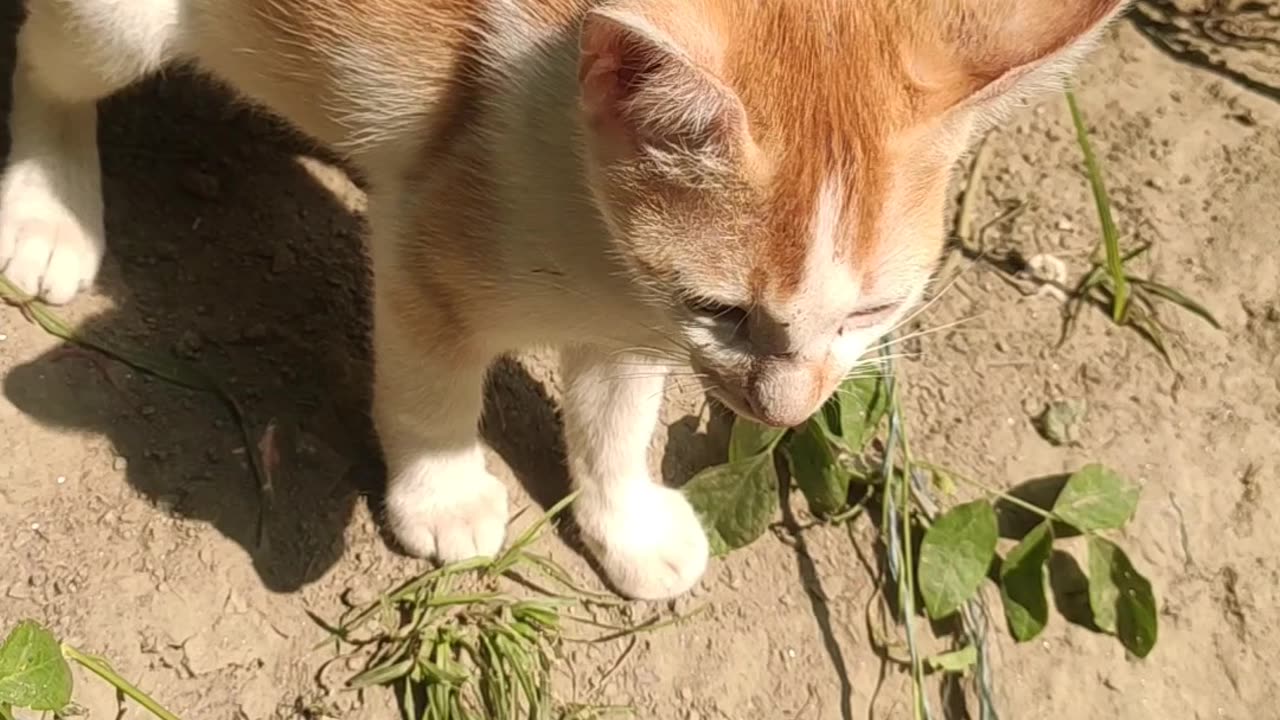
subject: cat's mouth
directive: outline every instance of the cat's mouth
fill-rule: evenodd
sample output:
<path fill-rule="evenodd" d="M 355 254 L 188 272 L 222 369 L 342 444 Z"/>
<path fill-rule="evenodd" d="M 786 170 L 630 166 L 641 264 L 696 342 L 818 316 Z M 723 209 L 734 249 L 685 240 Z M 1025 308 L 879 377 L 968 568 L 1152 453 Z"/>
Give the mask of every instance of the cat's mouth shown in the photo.
<path fill-rule="evenodd" d="M 703 366 L 695 361 L 693 364 L 695 372 L 698 377 L 706 394 L 736 414 L 753 422 L 765 424 L 751 408 L 749 402 L 743 394 L 729 389 L 731 385 L 721 374 L 708 367 Z"/>
<path fill-rule="evenodd" d="M 707 389 L 708 395 L 726 407 L 737 415 L 759 424 L 768 424 L 751 411 L 745 399 L 735 395 L 718 387 L 711 387 Z"/>

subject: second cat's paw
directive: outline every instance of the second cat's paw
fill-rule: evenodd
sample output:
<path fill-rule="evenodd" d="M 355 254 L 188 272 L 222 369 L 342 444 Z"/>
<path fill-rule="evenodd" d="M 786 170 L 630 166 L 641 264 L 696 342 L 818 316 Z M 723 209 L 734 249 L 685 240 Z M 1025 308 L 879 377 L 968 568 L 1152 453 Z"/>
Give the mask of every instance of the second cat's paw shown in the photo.
<path fill-rule="evenodd" d="M 507 491 L 501 481 L 487 472 L 472 470 L 460 477 L 439 477 L 438 467 L 436 475 L 408 476 L 404 474 L 393 480 L 388 490 L 386 513 L 389 526 L 405 549 L 416 556 L 435 558 L 446 564 L 483 556 L 494 557 L 501 549 L 508 521 L 507 508 Z M 421 472 L 409 469 L 406 473 Z"/>
<path fill-rule="evenodd" d="M 690 504 L 679 492 L 647 482 L 635 484 L 625 497 L 595 498 L 584 496 L 577 502 L 576 515 L 585 539 L 616 589 L 626 596 L 638 599 L 665 599 L 683 594 L 695 585 L 704 573 L 709 555 L 709 548 L 705 533 Z"/>

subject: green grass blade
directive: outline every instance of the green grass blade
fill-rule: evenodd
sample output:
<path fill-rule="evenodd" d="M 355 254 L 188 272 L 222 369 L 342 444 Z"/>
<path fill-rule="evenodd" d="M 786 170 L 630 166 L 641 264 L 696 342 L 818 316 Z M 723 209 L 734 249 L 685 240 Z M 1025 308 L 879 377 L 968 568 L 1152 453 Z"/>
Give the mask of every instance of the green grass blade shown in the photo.
<path fill-rule="evenodd" d="M 1112 217 L 1110 201 L 1096 156 L 1093 150 L 1084 119 L 1074 95 L 1070 90 L 1066 95 L 1078 141 L 1084 157 L 1087 172 L 1102 230 L 1106 252 L 1107 270 L 1112 280 L 1114 302 L 1112 306 L 1112 319 L 1117 324 L 1124 324 L 1130 291 L 1119 247 L 1119 234 Z"/>
<path fill-rule="evenodd" d="M 415 668 L 416 658 L 408 658 L 399 661 L 384 663 L 357 674 L 348 681 L 348 686 L 353 689 L 388 684 L 405 677 Z"/>
<path fill-rule="evenodd" d="M 161 720 L 179 720 L 178 717 L 163 707 L 144 692 L 118 674 L 105 659 L 83 653 L 72 646 L 62 645 L 62 651 L 64 656 L 84 667 L 117 689 L 120 693 L 129 698 Z"/>
<path fill-rule="evenodd" d="M 1153 294 L 1180 306 L 1203 319 L 1216 329 L 1223 329 L 1219 322 L 1206 307 L 1176 289 L 1158 282 L 1137 278 L 1130 278 L 1131 283 Z"/>

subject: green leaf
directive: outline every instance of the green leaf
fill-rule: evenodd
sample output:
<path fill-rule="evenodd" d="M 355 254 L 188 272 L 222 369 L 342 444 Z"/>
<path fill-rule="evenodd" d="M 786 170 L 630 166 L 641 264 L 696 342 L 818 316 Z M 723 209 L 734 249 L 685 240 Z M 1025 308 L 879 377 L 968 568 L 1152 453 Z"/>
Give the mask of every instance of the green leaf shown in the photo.
<path fill-rule="evenodd" d="M 926 659 L 926 663 L 933 672 L 965 673 L 978 661 L 978 655 L 976 647 L 971 644 L 961 649 L 938 654 Z"/>
<path fill-rule="evenodd" d="M 1117 635 L 1125 647 L 1137 657 L 1145 658 L 1155 646 L 1158 636 L 1158 619 L 1156 603 L 1151 583 L 1135 569 L 1127 556 L 1120 547 L 1103 538 L 1092 536 L 1088 539 L 1089 561 L 1089 598 L 1095 622 L 1100 629 Z"/>
<path fill-rule="evenodd" d="M 731 550 L 747 545 L 764 533 L 778 511 L 778 479 L 771 454 L 759 454 L 745 460 L 709 468 L 701 472 L 686 484 L 683 491 L 703 523 L 713 554 L 722 555 Z"/>
<path fill-rule="evenodd" d="M 925 534 L 920 551 L 918 582 L 929 616 L 938 619 L 950 615 L 975 594 L 984 578 L 994 556 L 997 538 L 997 519 L 993 508 L 987 501 L 979 500 L 954 507 L 939 517 Z"/>
<path fill-rule="evenodd" d="M 0 705 L 7 705 L 39 711 L 61 711 L 70 701 L 72 689 L 72 676 L 57 639 L 48 631 L 32 621 L 24 621 L 13 630 L 0 648 Z"/>
<path fill-rule="evenodd" d="M 1056 501 L 1053 509 L 1055 513 L 1070 525 L 1084 532 L 1122 528 L 1132 516 L 1136 508 L 1139 492 L 1138 487 L 1099 464 L 1091 464 L 1081 469 L 1070 477 Z"/>
<path fill-rule="evenodd" d="M 729 462 L 732 463 L 744 460 L 772 449 L 786 432 L 786 428 L 772 428 L 746 419 L 738 416 L 733 423 L 729 447 Z"/>
<path fill-rule="evenodd" d="M 883 384 L 878 377 L 853 378 L 844 382 L 838 392 L 840 399 L 840 434 L 849 450 L 856 453 L 861 451 L 869 440 L 874 437 L 882 420 L 888 409 L 888 397 Z"/>
<path fill-rule="evenodd" d="M 822 426 L 815 420 L 810 420 L 792 436 L 786 447 L 786 455 L 793 478 L 806 499 L 813 514 L 822 517 L 837 513 L 847 507 L 851 475 L 841 466 Z"/>
<path fill-rule="evenodd" d="M 1034 638 L 1043 630 L 1048 620 L 1049 608 L 1045 585 L 1045 566 L 1052 552 L 1053 537 L 1050 521 L 1045 521 L 1032 529 L 1008 555 L 1001 566 L 1000 582 L 1005 614 L 1011 633 L 1017 641 L 1024 642 Z"/>

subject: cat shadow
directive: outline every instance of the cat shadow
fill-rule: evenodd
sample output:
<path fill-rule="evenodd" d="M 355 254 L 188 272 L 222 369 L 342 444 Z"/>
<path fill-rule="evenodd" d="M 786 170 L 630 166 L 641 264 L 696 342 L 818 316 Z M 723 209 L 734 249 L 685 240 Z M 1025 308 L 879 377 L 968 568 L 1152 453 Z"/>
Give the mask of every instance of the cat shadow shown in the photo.
<path fill-rule="evenodd" d="M 179 75 L 132 89 L 102 104 L 100 127 L 108 255 L 95 292 L 107 300 L 82 299 L 59 313 L 74 317 L 85 304 L 110 308 L 76 322 L 79 335 L 167 365 L 189 368 L 221 382 L 244 414 L 244 428 L 215 395 L 185 390 L 89 353 L 61 347 L 11 369 L 2 383 L 7 401 L 43 424 L 106 437 L 114 454 L 86 463 L 86 479 L 102 493 L 104 476 L 121 471 L 129 484 L 163 512 L 212 525 L 247 551 L 264 584 L 273 591 L 290 592 L 320 577 L 343 554 L 343 533 L 357 503 L 380 487 L 376 446 L 367 412 L 370 383 L 367 286 L 360 241 L 362 223 L 320 178 L 342 178 L 336 170 L 320 176 L 308 169 L 325 161 L 285 128 L 230 100 L 205 82 Z M 255 481 L 251 453 L 267 460 L 270 490 Z"/>

